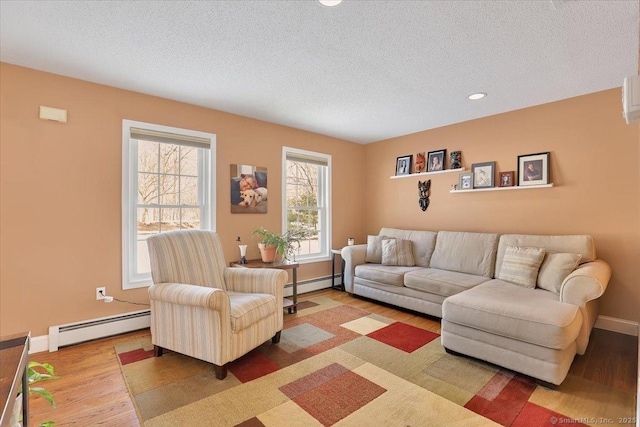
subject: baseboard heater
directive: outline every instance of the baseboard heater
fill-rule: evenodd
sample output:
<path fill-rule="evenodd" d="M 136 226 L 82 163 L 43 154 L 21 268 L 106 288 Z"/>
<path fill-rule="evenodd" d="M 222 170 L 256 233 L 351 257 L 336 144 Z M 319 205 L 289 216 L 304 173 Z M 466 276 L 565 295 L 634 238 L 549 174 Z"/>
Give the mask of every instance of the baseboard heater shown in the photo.
<path fill-rule="evenodd" d="M 59 348 L 83 342 L 147 328 L 150 326 L 150 310 L 148 309 L 134 312 L 73 323 L 49 327 L 49 352 L 57 351 Z"/>

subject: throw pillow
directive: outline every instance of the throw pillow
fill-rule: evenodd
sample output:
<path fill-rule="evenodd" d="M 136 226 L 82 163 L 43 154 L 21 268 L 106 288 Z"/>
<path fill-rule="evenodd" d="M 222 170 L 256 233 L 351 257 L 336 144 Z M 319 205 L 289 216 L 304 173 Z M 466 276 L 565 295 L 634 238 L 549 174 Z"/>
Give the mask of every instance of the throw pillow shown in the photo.
<path fill-rule="evenodd" d="M 545 250 L 540 248 L 522 247 L 507 246 L 498 279 L 513 283 L 528 288 L 535 288 L 539 269 L 543 261 L 545 254 Z"/>
<path fill-rule="evenodd" d="M 537 284 L 539 288 L 544 289 L 559 294 L 562 283 L 567 276 L 577 268 L 582 256 L 581 254 L 563 253 L 547 253 L 541 266 L 539 272 Z"/>
<path fill-rule="evenodd" d="M 369 235 L 367 239 L 367 248 L 365 256 L 365 261 L 369 263 L 373 263 L 380 264 L 382 261 L 382 239 L 394 239 L 386 236 Z"/>
<path fill-rule="evenodd" d="M 382 242 L 382 265 L 407 266 L 414 266 L 415 264 L 412 249 L 412 241 L 408 240 L 390 239 L 384 239 Z"/>

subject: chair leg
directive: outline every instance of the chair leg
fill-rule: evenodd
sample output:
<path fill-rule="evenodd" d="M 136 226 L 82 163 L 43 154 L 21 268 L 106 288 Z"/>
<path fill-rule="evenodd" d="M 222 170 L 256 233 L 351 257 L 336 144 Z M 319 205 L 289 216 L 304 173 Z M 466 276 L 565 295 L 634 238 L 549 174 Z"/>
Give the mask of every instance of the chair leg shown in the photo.
<path fill-rule="evenodd" d="M 157 357 L 161 357 L 163 353 L 163 348 L 159 346 L 154 345 L 154 356 Z"/>
<path fill-rule="evenodd" d="M 278 331 L 272 338 L 272 343 L 274 344 L 278 344 L 280 341 L 281 335 L 281 331 Z"/>
<path fill-rule="evenodd" d="M 226 378 L 227 374 L 227 366 L 226 364 L 222 366 L 217 365 L 213 364 L 215 375 L 217 379 L 222 380 Z"/>

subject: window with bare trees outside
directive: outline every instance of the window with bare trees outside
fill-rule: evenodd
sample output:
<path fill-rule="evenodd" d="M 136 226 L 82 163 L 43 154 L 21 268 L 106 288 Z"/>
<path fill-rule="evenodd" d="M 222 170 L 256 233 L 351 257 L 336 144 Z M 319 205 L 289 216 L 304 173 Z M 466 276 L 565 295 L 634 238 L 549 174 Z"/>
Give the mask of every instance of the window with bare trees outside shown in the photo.
<path fill-rule="evenodd" d="M 330 179 L 331 155 L 284 147 L 283 152 L 283 211 L 283 230 L 303 231 L 305 236 L 298 251 L 295 255 L 295 260 L 301 262 L 328 259 L 330 254 L 330 187 Z"/>
<path fill-rule="evenodd" d="M 214 229 L 215 199 L 212 179 L 215 165 L 215 135 L 151 124 L 124 120 L 123 125 L 123 290 L 151 285 L 150 268 L 146 239 L 151 235 L 173 230 L 188 229 Z"/>

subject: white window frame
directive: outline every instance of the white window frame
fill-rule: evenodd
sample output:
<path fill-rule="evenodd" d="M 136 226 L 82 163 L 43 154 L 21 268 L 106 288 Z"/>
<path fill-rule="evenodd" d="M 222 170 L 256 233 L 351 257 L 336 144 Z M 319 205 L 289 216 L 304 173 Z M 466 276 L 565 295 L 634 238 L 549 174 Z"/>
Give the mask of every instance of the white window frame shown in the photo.
<path fill-rule="evenodd" d="M 321 208 L 319 211 L 319 220 L 324 233 L 319 233 L 319 243 L 320 253 L 311 255 L 295 255 L 295 261 L 301 264 L 330 260 L 332 243 L 331 220 L 332 216 L 331 211 L 331 194 L 332 188 L 331 184 L 332 168 L 331 155 L 289 147 L 283 146 L 282 155 L 282 232 L 287 230 L 287 175 L 287 154 L 299 155 L 303 156 L 314 157 L 327 161 L 326 173 L 319 177 L 319 191 L 318 200 Z"/>
<path fill-rule="evenodd" d="M 137 265 L 137 210 L 138 146 L 137 141 L 131 139 L 131 129 L 135 128 L 175 134 L 183 136 L 208 139 L 210 143 L 209 149 L 203 149 L 204 154 L 199 161 L 198 187 L 204 202 L 203 214 L 201 218 L 201 228 L 216 231 L 216 190 L 214 181 L 216 174 L 216 135 L 208 133 L 154 124 L 123 119 L 122 132 L 122 271 L 122 289 L 126 290 L 151 286 L 152 282 L 150 273 L 135 273 L 133 267 Z"/>

